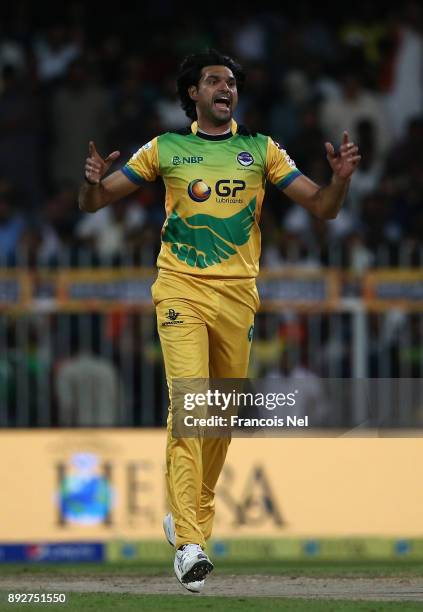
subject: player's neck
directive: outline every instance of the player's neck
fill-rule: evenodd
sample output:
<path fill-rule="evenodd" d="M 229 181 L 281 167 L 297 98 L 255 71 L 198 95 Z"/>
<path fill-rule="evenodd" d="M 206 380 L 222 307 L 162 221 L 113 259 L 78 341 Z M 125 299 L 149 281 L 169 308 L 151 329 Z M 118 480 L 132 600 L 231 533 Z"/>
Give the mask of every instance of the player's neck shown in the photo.
<path fill-rule="evenodd" d="M 198 118 L 197 122 L 198 130 L 208 135 L 221 135 L 229 132 L 231 128 L 231 119 L 226 124 L 217 126 L 209 122 L 202 119 Z"/>
<path fill-rule="evenodd" d="M 210 136 L 218 136 L 227 134 L 230 132 L 230 128 L 226 129 L 225 131 L 213 132 L 208 132 L 198 127 L 198 133 L 199 131 L 202 135 L 203 134 Z"/>

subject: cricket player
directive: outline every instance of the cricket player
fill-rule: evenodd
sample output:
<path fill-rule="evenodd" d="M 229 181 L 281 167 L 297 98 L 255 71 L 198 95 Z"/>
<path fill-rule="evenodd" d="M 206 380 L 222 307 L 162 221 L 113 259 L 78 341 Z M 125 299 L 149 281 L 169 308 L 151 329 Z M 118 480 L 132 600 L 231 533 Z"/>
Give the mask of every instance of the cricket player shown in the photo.
<path fill-rule="evenodd" d="M 259 222 L 266 182 L 270 181 L 297 203 L 319 219 L 334 219 L 344 200 L 352 174 L 360 161 L 358 149 L 345 132 L 338 152 L 330 142 L 325 144 L 327 159 L 333 173 L 329 184 L 321 187 L 302 174 L 285 150 L 268 136 L 252 132 L 234 121 L 233 116 L 244 81 L 243 70 L 234 60 L 213 50 L 186 57 L 181 65 L 176 84 L 182 105 L 192 124 L 185 129 L 160 135 L 140 148 L 121 169 L 105 177 L 111 165 L 120 155 L 116 150 L 103 159 L 91 141 L 85 167 L 85 180 L 80 189 L 79 206 L 82 211 L 94 213 L 101 208 L 134 192 L 145 181 L 154 181 L 160 175 L 166 187 L 166 218 L 161 235 L 162 243 L 157 262 L 158 276 L 152 291 L 170 395 L 166 465 L 167 490 L 170 512 L 163 521 L 167 540 L 175 547 L 174 571 L 179 581 L 190 591 L 200 592 L 213 565 L 204 549 L 213 527 L 215 487 L 226 457 L 229 438 L 177 438 L 172 435 L 172 379 L 246 378 L 255 314 L 260 304 L 255 281 L 259 270 L 260 240 Z"/>

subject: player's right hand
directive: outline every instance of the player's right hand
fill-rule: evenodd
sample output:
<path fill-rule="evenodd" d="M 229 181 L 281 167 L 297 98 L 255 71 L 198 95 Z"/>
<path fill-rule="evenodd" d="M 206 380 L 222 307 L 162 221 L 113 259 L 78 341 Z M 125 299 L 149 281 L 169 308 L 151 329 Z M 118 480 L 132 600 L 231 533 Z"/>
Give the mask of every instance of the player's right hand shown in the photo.
<path fill-rule="evenodd" d="M 120 155 L 120 151 L 115 151 L 108 155 L 107 159 L 103 159 L 97 152 L 94 142 L 90 140 L 89 145 L 89 155 L 86 160 L 85 167 L 85 175 L 88 181 L 95 184 L 99 184 L 101 179 L 107 172 L 111 165 Z"/>

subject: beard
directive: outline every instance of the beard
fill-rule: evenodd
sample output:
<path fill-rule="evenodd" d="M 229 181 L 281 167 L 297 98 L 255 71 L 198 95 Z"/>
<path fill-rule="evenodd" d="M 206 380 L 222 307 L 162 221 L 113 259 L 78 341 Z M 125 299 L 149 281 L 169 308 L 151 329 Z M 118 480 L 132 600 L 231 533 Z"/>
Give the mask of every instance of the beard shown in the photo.
<path fill-rule="evenodd" d="M 231 106 L 227 111 L 222 111 L 215 108 L 214 109 L 213 105 L 207 109 L 208 111 L 206 114 L 207 118 L 216 126 L 220 126 L 225 124 L 232 119 L 232 115 L 233 115 Z"/>

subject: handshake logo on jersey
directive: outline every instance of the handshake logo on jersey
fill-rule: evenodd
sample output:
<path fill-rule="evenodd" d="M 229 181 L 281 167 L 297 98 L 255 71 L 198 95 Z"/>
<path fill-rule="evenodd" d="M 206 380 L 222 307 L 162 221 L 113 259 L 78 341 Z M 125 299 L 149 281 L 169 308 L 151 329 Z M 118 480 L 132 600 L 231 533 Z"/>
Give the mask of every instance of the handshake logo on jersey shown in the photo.
<path fill-rule="evenodd" d="M 254 197 L 247 206 L 237 213 L 229 217 L 220 218 L 205 214 L 196 214 L 186 218 L 181 218 L 175 210 L 167 219 L 162 238 L 163 242 L 171 243 L 171 252 L 181 261 L 192 267 L 204 268 L 215 265 L 229 259 L 236 251 L 236 247 L 245 244 L 248 240 L 255 220 L 256 198 Z"/>

